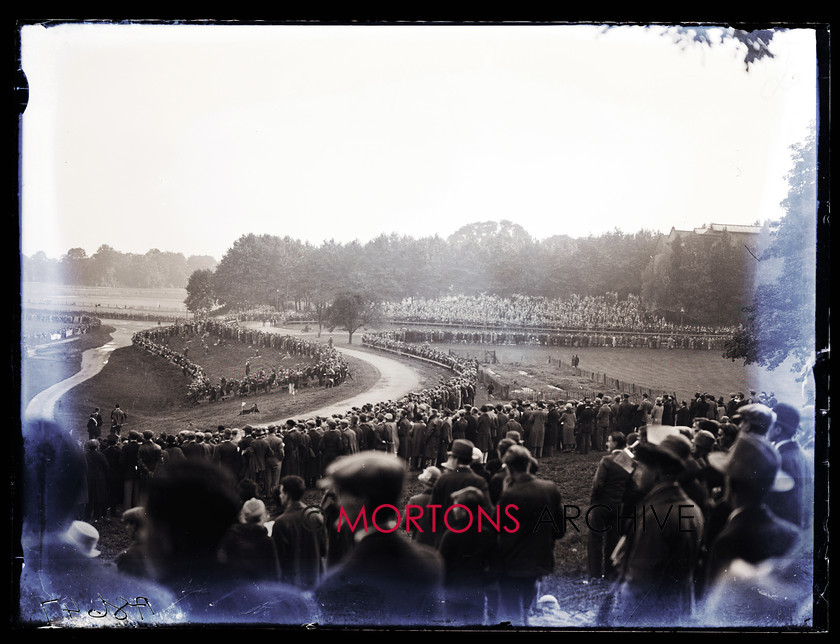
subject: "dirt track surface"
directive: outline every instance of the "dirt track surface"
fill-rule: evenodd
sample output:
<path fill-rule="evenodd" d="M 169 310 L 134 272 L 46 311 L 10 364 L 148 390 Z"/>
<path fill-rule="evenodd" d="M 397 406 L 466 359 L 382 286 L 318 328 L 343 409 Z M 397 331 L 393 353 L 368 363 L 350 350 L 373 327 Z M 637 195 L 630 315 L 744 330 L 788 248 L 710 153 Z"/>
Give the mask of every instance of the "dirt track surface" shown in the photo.
<path fill-rule="evenodd" d="M 111 341 L 101 346 L 85 351 L 82 355 L 81 369 L 69 378 L 57 383 L 34 396 L 28 404 L 24 413 L 24 418 L 54 419 L 55 407 L 61 397 L 80 383 L 98 374 L 107 363 L 110 355 L 114 350 L 131 345 L 131 339 L 134 333 L 149 327 L 148 322 L 141 322 L 118 320 L 103 320 L 107 325 L 115 328 Z M 37 355 L 38 347 L 36 346 L 27 354 L 27 358 Z M 26 370 L 26 358 L 22 364 L 22 369 Z M 73 342 L 69 338 L 66 342 Z"/>

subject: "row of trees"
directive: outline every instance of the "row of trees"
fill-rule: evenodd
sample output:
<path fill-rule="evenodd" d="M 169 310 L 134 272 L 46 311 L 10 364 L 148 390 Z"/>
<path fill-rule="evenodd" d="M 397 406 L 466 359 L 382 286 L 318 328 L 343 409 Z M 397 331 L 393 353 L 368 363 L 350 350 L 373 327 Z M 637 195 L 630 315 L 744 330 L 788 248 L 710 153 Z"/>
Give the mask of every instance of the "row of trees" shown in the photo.
<path fill-rule="evenodd" d="M 72 248 L 60 259 L 48 258 L 42 250 L 29 257 L 22 257 L 22 273 L 27 281 L 58 283 L 79 286 L 101 286 L 135 288 L 185 288 L 191 274 L 198 270 L 213 270 L 218 262 L 212 256 L 195 256 L 185 257 L 182 253 L 164 252 L 154 248 L 143 254 L 123 253 L 104 243 L 91 257 L 81 248 Z"/>
<path fill-rule="evenodd" d="M 436 236 L 418 238 L 383 234 L 366 244 L 326 241 L 319 246 L 286 237 L 249 234 L 239 237 L 214 270 L 199 270 L 189 278 L 187 307 L 195 312 L 221 305 L 237 309 L 267 306 L 307 311 L 318 321 L 339 292 L 361 293 L 374 301 L 398 301 L 406 298 L 488 294 L 503 297 L 518 295 L 558 298 L 616 293 L 621 300 L 630 295 L 640 296 L 650 312 L 677 322 L 726 325 L 739 324 L 745 283 L 749 283 L 754 257 L 726 234 L 719 237 L 688 236 L 668 245 L 665 236 L 647 231 L 629 234 L 618 231 L 582 239 L 559 236 L 537 241 L 518 224 L 506 221 L 474 223 L 464 226 L 446 239 Z"/>

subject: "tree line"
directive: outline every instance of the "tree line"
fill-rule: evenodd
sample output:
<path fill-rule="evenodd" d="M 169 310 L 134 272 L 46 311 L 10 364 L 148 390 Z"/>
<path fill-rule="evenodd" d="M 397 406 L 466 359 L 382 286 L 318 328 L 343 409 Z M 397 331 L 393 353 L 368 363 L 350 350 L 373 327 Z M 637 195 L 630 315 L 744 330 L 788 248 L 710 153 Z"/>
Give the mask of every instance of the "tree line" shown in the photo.
<path fill-rule="evenodd" d="M 83 248 L 72 248 L 63 256 L 57 259 L 47 257 L 44 251 L 39 251 L 30 257 L 22 256 L 22 274 L 26 281 L 57 283 L 78 286 L 98 286 L 132 288 L 184 288 L 194 271 L 215 268 L 217 260 L 210 256 L 185 256 L 181 253 L 168 252 L 152 249 L 144 254 L 124 253 L 104 244 L 90 257 Z"/>
<path fill-rule="evenodd" d="M 356 293 L 373 302 L 400 301 L 407 298 L 434 298 L 452 295 L 530 296 L 561 300 L 573 295 L 598 297 L 609 291 L 624 299 L 631 295 L 640 297 L 649 313 L 680 323 L 731 325 L 740 323 L 745 284 L 750 283 L 754 260 L 747 250 L 725 233 L 719 237 L 689 235 L 668 245 L 665 235 L 644 230 L 630 234 L 619 231 L 577 239 L 560 235 L 538 241 L 516 223 L 487 221 L 467 224 L 445 239 L 437 235 L 417 238 L 384 233 L 364 244 L 357 241 L 343 244 L 330 240 L 316 245 L 286 236 L 246 234 L 237 239 L 214 269 L 202 269 L 189 276 L 186 305 L 193 311 L 209 310 L 220 305 L 236 310 L 264 306 L 282 310 L 309 311 L 317 321 L 339 294 Z"/>

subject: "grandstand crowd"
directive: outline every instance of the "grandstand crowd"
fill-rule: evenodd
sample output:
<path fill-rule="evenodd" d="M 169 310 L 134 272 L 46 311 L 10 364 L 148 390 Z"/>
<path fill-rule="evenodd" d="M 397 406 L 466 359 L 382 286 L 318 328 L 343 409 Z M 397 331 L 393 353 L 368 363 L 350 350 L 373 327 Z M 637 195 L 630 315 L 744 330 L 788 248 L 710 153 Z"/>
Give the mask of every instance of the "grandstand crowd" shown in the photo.
<path fill-rule="evenodd" d="M 486 344 L 493 345 L 533 345 L 574 348 L 585 347 L 673 349 L 708 350 L 723 350 L 729 336 L 717 335 L 706 335 L 614 332 L 610 333 L 559 331 L 550 332 L 538 331 L 477 330 L 435 328 L 403 328 L 381 333 L 395 341 L 406 343 Z"/>
<path fill-rule="evenodd" d="M 576 400 L 477 400 L 477 362 L 380 334 L 366 334 L 362 341 L 449 366 L 453 376 L 400 399 L 367 403 L 329 416 L 306 416 L 272 424 L 136 432 L 116 405 L 110 423 L 88 423 L 88 439 L 81 447 L 47 422 L 30 432 L 30 441 L 47 442 L 74 466 L 27 469 L 57 478 L 31 489 L 54 489 L 59 499 L 36 497 L 36 503 L 48 503 L 49 520 L 40 523 L 40 556 L 78 572 L 70 585 L 76 600 L 103 590 L 129 581 L 156 602 L 156 619 L 164 621 L 347 625 L 479 626 L 534 623 L 541 612 L 563 609 L 552 596 L 539 596 L 540 580 L 555 572 L 555 545 L 571 526 L 561 484 L 540 477 L 546 458 L 596 451 L 602 454 L 592 474 L 591 502 L 588 508 L 573 508 L 587 533 L 588 576 L 609 586 L 592 627 L 800 626 L 808 622 L 811 597 L 812 469 L 799 441 L 802 437 L 800 411 L 763 393 L 697 393 L 691 401 L 675 401 L 672 396 L 598 396 Z M 235 322 L 209 320 L 146 331 L 136 336 L 136 345 L 174 361 L 200 380 L 200 366 L 165 352 L 171 334 L 212 335 L 316 356 L 324 363 L 335 359 L 331 347 L 242 327 Z M 134 539 L 112 566 L 97 565 L 95 524 L 106 516 L 121 517 Z M 425 489 L 405 503 L 405 476 L 416 476 Z M 43 593 L 49 570 L 33 566 L 35 594 Z M 319 503 L 307 506 L 301 501 L 306 490 L 319 490 Z M 29 445 L 31 458 L 44 458 L 44 451 Z M 28 619 L 43 619 L 41 605 Z"/>
<path fill-rule="evenodd" d="M 502 297 L 493 295 L 448 297 L 432 299 L 415 298 L 382 305 L 385 317 L 399 323 L 421 322 L 447 324 L 458 326 L 488 326 L 517 328 L 636 332 L 652 333 L 731 334 L 735 328 L 675 324 L 645 311 L 639 297 L 631 294 L 624 300 L 620 300 L 617 293 L 608 293 L 599 297 L 573 295 L 565 299 L 553 299 L 529 296 Z"/>

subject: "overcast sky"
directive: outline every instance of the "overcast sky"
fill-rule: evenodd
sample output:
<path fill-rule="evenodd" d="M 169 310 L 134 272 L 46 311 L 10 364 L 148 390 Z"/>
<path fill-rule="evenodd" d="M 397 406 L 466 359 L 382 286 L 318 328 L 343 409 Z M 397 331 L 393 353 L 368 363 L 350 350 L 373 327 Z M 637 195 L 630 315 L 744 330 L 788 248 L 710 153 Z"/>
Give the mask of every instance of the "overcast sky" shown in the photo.
<path fill-rule="evenodd" d="M 21 29 L 22 63 L 29 85 L 29 103 L 22 120 L 21 253 L 58 257 L 79 246 L 91 256 L 102 243 L 128 254 L 154 249 L 220 258 L 243 233 L 286 235 L 317 244 L 326 239 L 365 242 L 382 233 L 445 237 L 469 222 L 507 219 L 520 224 L 537 239 L 559 234 L 580 237 L 619 229 L 625 232 L 697 227 L 705 223 L 748 224 L 780 216 L 790 162 L 789 147 L 803 140 L 817 115 L 815 32 L 801 28 L 776 35 L 770 48 L 776 56 L 744 69 L 743 54 L 732 47 L 679 46 L 656 30 L 625 26 L 604 31 L 596 26 L 269 26 L 64 24 L 47 28 L 32 24 Z"/>

